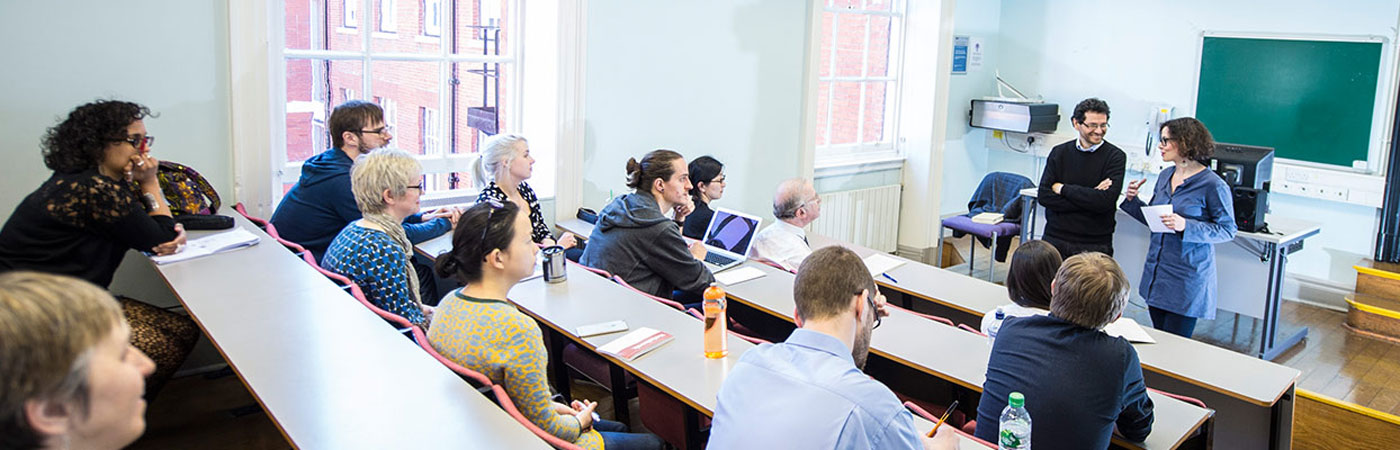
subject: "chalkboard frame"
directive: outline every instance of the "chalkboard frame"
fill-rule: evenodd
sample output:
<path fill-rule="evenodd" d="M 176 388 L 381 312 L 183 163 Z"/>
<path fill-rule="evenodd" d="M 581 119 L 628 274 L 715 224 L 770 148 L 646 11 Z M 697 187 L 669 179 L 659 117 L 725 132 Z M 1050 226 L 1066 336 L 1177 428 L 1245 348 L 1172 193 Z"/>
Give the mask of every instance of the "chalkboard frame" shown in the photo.
<path fill-rule="evenodd" d="M 1372 105 L 1370 133 L 1367 139 L 1367 168 L 1357 169 L 1351 166 L 1316 162 L 1308 160 L 1279 157 L 1275 160 L 1282 164 L 1311 167 L 1350 173 L 1369 175 L 1381 175 L 1388 158 L 1382 146 L 1389 136 L 1391 111 L 1395 105 L 1388 99 L 1394 98 L 1394 80 L 1395 50 L 1388 37 L 1373 35 L 1335 35 L 1259 33 L 1216 31 L 1203 31 L 1197 38 L 1195 75 L 1191 92 L 1193 116 L 1199 114 L 1202 65 L 1205 54 L 1205 45 L 1207 38 L 1264 40 L 1363 43 L 1377 44 L 1381 46 L 1376 69 L 1377 84 Z M 1248 142 L 1233 142 L 1244 144 L 1253 144 Z"/>

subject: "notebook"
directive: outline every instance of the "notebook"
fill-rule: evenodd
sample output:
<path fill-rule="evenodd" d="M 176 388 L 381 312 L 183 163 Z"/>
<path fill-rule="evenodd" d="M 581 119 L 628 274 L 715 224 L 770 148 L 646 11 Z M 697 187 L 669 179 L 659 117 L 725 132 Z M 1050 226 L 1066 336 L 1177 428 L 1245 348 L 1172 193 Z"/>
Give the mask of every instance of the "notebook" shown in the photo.
<path fill-rule="evenodd" d="M 167 264 L 201 257 L 254 245 L 259 242 L 259 237 L 241 227 L 230 231 L 219 233 L 188 241 L 186 245 L 173 254 L 162 256 L 153 256 L 152 260 L 158 264 Z"/>
<path fill-rule="evenodd" d="M 673 340 L 673 336 L 668 333 L 650 328 L 642 327 L 626 334 L 602 346 L 598 347 L 598 351 L 614 355 L 624 360 L 631 361 Z"/>

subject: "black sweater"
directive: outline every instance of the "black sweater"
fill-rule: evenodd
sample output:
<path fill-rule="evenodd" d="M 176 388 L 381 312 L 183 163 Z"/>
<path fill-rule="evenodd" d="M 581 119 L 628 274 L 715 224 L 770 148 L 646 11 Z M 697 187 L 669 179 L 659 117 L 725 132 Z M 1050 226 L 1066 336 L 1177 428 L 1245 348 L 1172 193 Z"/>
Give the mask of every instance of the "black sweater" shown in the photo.
<path fill-rule="evenodd" d="M 176 236 L 173 218 L 163 215 L 150 216 L 134 183 L 114 180 L 90 170 L 75 174 L 55 174 L 21 202 L 0 231 L 0 272 L 11 270 L 29 270 L 74 276 L 104 287 L 109 285 L 127 250 L 150 251 L 157 245 L 173 240 Z"/>
<path fill-rule="evenodd" d="M 1051 150 L 1038 187 L 1038 201 L 1046 210 L 1046 227 L 1043 235 L 1070 242 L 1111 245 L 1116 224 L 1115 215 L 1119 195 L 1123 188 L 1126 157 L 1122 150 L 1106 141 L 1095 152 L 1084 152 L 1077 149 L 1075 141 L 1071 140 L 1056 146 Z M 1096 190 L 1096 186 L 1104 179 L 1111 179 L 1112 185 L 1108 190 Z M 1064 183 L 1059 194 L 1053 193 L 1052 186 L 1056 183 Z"/>

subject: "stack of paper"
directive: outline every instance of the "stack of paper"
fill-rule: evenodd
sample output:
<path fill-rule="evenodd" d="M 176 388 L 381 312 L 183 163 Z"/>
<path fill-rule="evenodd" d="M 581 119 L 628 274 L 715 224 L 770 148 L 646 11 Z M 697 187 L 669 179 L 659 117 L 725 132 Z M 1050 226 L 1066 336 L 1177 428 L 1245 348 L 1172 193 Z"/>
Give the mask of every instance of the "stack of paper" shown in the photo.
<path fill-rule="evenodd" d="M 758 278 L 765 275 L 761 270 L 751 267 L 739 267 L 734 269 L 714 274 L 715 280 L 720 283 L 727 286 Z"/>
<path fill-rule="evenodd" d="M 903 264 L 905 261 L 880 253 L 875 253 L 863 258 L 865 264 L 869 269 L 872 276 L 878 276 Z"/>
<path fill-rule="evenodd" d="M 1000 223 L 1004 220 L 1004 215 L 1000 213 L 984 212 L 976 215 L 971 218 L 972 222 L 980 224 L 987 224 L 992 225 Z"/>
<path fill-rule="evenodd" d="M 1121 317 L 1116 321 L 1111 323 L 1103 328 L 1103 332 L 1111 336 L 1124 338 L 1133 343 L 1155 343 L 1155 340 L 1137 323 L 1133 319 L 1125 317 Z"/>
<path fill-rule="evenodd" d="M 673 340 L 673 336 L 668 333 L 650 328 L 643 327 L 626 334 L 598 348 L 600 352 L 611 354 L 624 360 L 631 361 L 664 344 Z"/>
<path fill-rule="evenodd" d="M 242 228 L 237 228 L 230 231 L 215 234 L 197 239 L 191 240 L 174 254 L 162 256 L 155 256 L 151 259 L 158 264 L 165 264 L 187 260 L 257 244 L 259 240 L 258 236 Z"/>

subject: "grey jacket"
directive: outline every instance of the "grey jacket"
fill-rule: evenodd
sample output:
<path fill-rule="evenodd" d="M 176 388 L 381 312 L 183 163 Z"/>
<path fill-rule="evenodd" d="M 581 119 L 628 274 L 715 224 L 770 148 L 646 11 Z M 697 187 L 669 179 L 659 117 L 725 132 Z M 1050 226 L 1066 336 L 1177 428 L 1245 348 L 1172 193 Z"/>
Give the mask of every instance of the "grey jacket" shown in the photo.
<path fill-rule="evenodd" d="M 707 267 L 691 255 L 676 223 L 662 214 L 656 201 L 651 195 L 634 193 L 617 197 L 602 210 L 580 261 L 583 265 L 604 270 L 621 277 L 635 288 L 662 298 L 671 298 L 672 291 L 676 289 L 698 293 L 714 281 L 713 275 Z"/>

